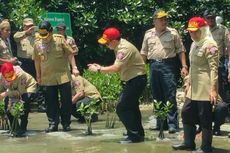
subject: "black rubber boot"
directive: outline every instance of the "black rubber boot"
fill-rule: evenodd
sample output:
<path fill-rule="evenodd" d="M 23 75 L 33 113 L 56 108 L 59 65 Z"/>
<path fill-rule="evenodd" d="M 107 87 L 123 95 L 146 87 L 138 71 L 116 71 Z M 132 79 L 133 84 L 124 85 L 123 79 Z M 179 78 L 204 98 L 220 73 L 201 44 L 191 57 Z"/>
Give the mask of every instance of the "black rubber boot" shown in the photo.
<path fill-rule="evenodd" d="M 186 124 L 185 124 L 183 125 L 184 133 L 184 142 L 180 144 L 174 145 L 171 147 L 175 150 L 186 150 L 190 151 L 195 150 L 195 141 L 194 143 L 195 137 L 196 128 L 197 127 L 193 126 Z"/>

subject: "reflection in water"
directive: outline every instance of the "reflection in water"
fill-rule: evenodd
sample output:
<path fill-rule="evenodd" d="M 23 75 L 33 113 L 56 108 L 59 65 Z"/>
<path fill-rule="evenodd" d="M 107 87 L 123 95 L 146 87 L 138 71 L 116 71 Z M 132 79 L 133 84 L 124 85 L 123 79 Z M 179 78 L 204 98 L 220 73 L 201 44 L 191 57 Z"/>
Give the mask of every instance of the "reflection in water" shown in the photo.
<path fill-rule="evenodd" d="M 93 123 L 94 132 L 94 136 L 86 136 L 84 133 L 86 128 L 86 124 L 80 124 L 73 120 L 71 125 L 73 130 L 69 132 L 63 132 L 61 131 L 47 134 L 41 129 L 45 129 L 47 125 L 46 116 L 42 113 L 39 114 L 31 113 L 30 118 L 29 124 L 29 128 L 28 136 L 23 138 L 15 138 L 9 137 L 5 131 L 0 131 L 0 153 L 188 153 L 184 151 L 172 151 L 171 145 L 182 141 L 178 139 L 178 134 L 170 135 L 165 131 L 165 136 L 170 140 L 156 142 L 156 137 L 158 134 L 158 132 L 149 131 L 145 126 L 146 137 L 145 142 L 141 143 L 129 144 L 119 144 L 118 142 L 122 137 L 122 133 L 125 131 L 123 126 L 119 123 L 115 129 L 104 129 L 105 125 L 104 120 L 99 122 Z M 214 137 L 213 143 L 216 149 L 214 153 L 230 153 L 230 145 L 229 147 L 230 139 L 226 137 Z"/>

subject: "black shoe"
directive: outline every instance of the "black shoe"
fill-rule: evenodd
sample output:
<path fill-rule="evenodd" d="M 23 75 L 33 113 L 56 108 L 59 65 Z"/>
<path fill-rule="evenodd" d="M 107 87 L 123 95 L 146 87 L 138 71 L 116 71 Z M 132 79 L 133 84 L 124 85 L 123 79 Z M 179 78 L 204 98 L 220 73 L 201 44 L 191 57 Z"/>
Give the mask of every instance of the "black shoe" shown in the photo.
<path fill-rule="evenodd" d="M 126 144 L 133 143 L 133 141 L 128 137 L 120 141 L 121 144 Z"/>
<path fill-rule="evenodd" d="M 45 130 L 46 133 L 52 132 L 54 132 L 58 131 L 58 127 L 54 126 L 50 126 L 46 129 Z"/>
<path fill-rule="evenodd" d="M 138 139 L 132 140 L 128 137 L 120 141 L 121 144 L 125 144 L 134 143 L 139 143 L 144 141 L 144 137 L 142 137 Z"/>
<path fill-rule="evenodd" d="M 191 151 L 195 150 L 195 147 L 191 147 L 186 145 L 183 143 L 182 144 L 174 145 L 172 145 L 172 148 L 175 150 L 182 150 Z"/>
<path fill-rule="evenodd" d="M 64 124 L 63 129 L 64 132 L 71 131 L 71 127 L 69 125 L 65 125 Z"/>
<path fill-rule="evenodd" d="M 168 131 L 169 134 L 173 134 L 177 132 L 176 128 L 170 127 Z"/>
<path fill-rule="evenodd" d="M 213 151 L 211 150 L 205 151 L 200 148 L 194 151 L 191 152 L 193 153 L 211 153 Z"/>
<path fill-rule="evenodd" d="M 26 130 L 18 130 L 15 135 L 15 137 L 25 137 L 26 135 Z"/>
<path fill-rule="evenodd" d="M 221 131 L 219 129 L 217 130 L 214 129 L 213 131 L 213 135 L 217 136 L 221 136 Z"/>

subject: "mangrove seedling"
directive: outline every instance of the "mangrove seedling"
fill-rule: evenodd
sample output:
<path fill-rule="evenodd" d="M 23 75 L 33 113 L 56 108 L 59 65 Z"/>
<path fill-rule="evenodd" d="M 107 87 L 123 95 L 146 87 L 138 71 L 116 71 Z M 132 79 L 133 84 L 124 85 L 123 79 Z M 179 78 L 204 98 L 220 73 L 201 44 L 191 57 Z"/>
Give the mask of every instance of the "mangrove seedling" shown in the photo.
<path fill-rule="evenodd" d="M 19 120 L 20 116 L 24 113 L 23 112 L 24 105 L 22 101 L 18 101 L 16 102 L 10 102 L 12 103 L 9 109 L 9 111 L 13 117 L 13 119 L 10 129 L 10 133 L 12 136 L 16 136 L 18 128 L 19 128 Z"/>
<path fill-rule="evenodd" d="M 166 104 L 164 104 L 160 101 L 154 100 L 153 103 L 154 109 L 154 113 L 157 118 L 158 120 L 159 118 L 160 124 L 160 129 L 159 133 L 158 138 L 162 139 L 166 138 L 164 136 L 164 122 L 166 119 L 168 114 L 173 106 L 173 104 L 171 102 L 167 101 Z"/>
<path fill-rule="evenodd" d="M 115 114 L 116 110 L 114 106 L 113 111 L 107 111 L 106 123 L 105 127 L 108 128 L 114 128 L 115 127 L 116 119 L 116 112 Z"/>
<path fill-rule="evenodd" d="M 92 115 L 94 114 L 98 114 L 98 112 L 97 112 L 99 105 L 98 107 L 98 103 L 97 101 L 93 99 L 93 100 L 90 101 L 89 104 L 85 105 L 87 104 L 81 103 L 80 107 L 75 111 L 79 112 L 84 118 L 87 126 L 87 132 L 86 130 L 87 135 L 91 135 L 93 134 L 92 129 Z"/>

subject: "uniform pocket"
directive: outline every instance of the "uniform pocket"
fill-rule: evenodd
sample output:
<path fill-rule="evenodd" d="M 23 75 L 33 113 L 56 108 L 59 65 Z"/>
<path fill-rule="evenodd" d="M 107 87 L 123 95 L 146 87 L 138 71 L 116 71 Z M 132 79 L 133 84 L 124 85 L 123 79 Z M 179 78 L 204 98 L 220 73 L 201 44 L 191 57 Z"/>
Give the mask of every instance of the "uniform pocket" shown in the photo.
<path fill-rule="evenodd" d="M 162 41 L 163 44 L 161 45 L 166 49 L 172 49 L 174 46 L 173 38 L 171 36 L 169 37 L 165 37 Z"/>
<path fill-rule="evenodd" d="M 56 45 L 52 47 L 55 49 L 54 52 L 55 56 L 54 54 L 55 58 L 62 58 L 64 56 L 63 49 L 61 44 L 54 44 Z"/>
<path fill-rule="evenodd" d="M 149 40 L 148 38 L 148 44 L 149 50 L 154 50 L 154 49 L 156 45 L 156 39 L 154 39 L 150 38 Z"/>

